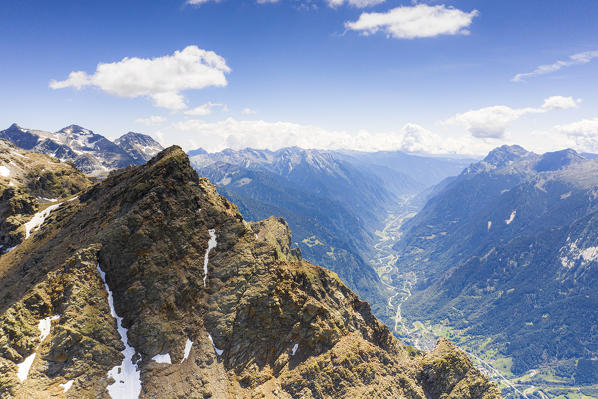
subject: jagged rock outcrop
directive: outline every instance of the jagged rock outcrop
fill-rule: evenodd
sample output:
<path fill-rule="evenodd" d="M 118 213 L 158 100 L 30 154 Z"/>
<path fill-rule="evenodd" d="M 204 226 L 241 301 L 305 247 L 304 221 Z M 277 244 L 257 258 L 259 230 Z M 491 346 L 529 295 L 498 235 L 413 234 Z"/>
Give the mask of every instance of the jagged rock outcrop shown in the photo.
<path fill-rule="evenodd" d="M 263 241 L 275 247 L 277 251 L 278 256 L 291 261 L 300 261 L 302 257 L 301 252 L 299 248 L 292 248 L 292 236 L 290 228 L 287 222 L 282 218 L 271 217 L 261 221 L 250 223 L 252 229 L 256 235 L 256 239 Z"/>
<path fill-rule="evenodd" d="M 498 391 L 456 349 L 444 344 L 439 354 L 425 355 L 402 344 L 371 314 L 369 306 L 348 289 L 334 273 L 294 257 L 288 249 L 288 226 L 273 219 L 253 229 L 207 179 L 198 177 L 180 147 L 170 147 L 143 166 L 121 169 L 53 212 L 42 226 L 16 249 L 0 257 L 0 398 L 84 397 L 117 398 L 116 390 L 127 390 L 127 397 L 158 398 L 445 398 L 499 398 Z M 449 359 L 440 366 L 434 365 L 437 357 Z"/>

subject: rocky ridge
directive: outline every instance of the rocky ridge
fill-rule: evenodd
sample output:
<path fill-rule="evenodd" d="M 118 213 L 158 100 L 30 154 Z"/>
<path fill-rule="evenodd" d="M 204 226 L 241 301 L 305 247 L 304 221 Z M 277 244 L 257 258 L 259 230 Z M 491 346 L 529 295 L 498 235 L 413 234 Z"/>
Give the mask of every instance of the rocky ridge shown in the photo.
<path fill-rule="evenodd" d="M 235 206 L 219 195 L 206 178 L 198 178 L 181 149 L 172 146 L 143 166 L 119 170 L 54 211 L 31 237 L 14 250 L 0 257 L 0 396 L 4 398 L 81 397 L 114 398 L 118 390 L 129 390 L 129 397 L 156 398 L 226 398 L 297 397 L 308 398 L 497 398 L 499 394 L 462 353 L 444 340 L 428 355 L 403 345 L 371 314 L 369 306 L 350 291 L 335 274 L 302 260 L 288 248 L 288 226 L 276 218 L 253 226 L 244 221 Z"/>

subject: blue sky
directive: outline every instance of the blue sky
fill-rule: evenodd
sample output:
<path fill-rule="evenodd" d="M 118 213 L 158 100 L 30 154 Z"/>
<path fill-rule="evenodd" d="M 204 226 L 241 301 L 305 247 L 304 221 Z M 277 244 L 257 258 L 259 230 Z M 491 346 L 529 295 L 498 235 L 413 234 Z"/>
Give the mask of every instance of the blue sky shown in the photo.
<path fill-rule="evenodd" d="M 540 152 L 569 146 L 584 151 L 598 151 L 598 4 L 595 0 L 457 1 L 348 0 L 332 6 L 325 0 L 284 0 L 260 5 L 257 0 L 221 0 L 192 5 L 178 0 L 81 2 L 71 1 L 35 1 L 1 2 L 0 14 L 4 16 L 0 78 L 3 95 L 0 100 L 0 126 L 16 122 L 25 127 L 54 131 L 74 122 L 112 138 L 131 130 L 151 134 L 165 144 L 179 144 L 188 149 L 201 146 L 213 151 L 228 147 L 276 148 L 287 145 L 322 148 L 387 149 L 437 153 L 482 153 L 502 143 L 518 143 Z M 83 80 L 69 79 L 70 72 L 84 71 Z M 114 64 L 100 74 L 95 74 L 99 63 Z"/>

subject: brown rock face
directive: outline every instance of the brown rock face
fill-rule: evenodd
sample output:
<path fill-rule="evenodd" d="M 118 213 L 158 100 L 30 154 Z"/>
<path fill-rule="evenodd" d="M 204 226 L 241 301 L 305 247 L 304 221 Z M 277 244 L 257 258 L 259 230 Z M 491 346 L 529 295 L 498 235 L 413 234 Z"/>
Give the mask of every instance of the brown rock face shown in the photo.
<path fill-rule="evenodd" d="M 120 170 L 60 208 L 33 235 L 14 250 L 0 257 L 0 397 L 42 397 L 103 398 L 116 397 L 113 389 L 139 381 L 139 392 L 125 397 L 162 398 L 499 398 L 497 388 L 486 380 L 459 351 L 443 341 L 437 350 L 427 355 L 403 346 L 371 313 L 369 305 L 358 298 L 333 273 L 304 261 L 290 249 L 290 233 L 284 221 L 272 219 L 249 226 L 235 208 L 205 179 L 197 177 L 182 149 L 172 146 L 143 166 Z M 108 373 L 124 361 L 140 373 L 114 379 Z M 22 362 L 36 354 L 24 380 Z M 120 330 L 109 306 L 109 293 L 122 326 Z M 40 327 L 49 319 L 50 326 L 45 337 Z M 105 273 L 108 293 L 100 272 Z"/>
<path fill-rule="evenodd" d="M 265 220 L 250 223 L 251 228 L 255 232 L 257 240 L 266 242 L 276 248 L 278 257 L 291 261 L 301 261 L 301 252 L 299 248 L 292 248 L 292 236 L 290 228 L 287 222 L 282 218 L 277 218 L 272 216 Z"/>

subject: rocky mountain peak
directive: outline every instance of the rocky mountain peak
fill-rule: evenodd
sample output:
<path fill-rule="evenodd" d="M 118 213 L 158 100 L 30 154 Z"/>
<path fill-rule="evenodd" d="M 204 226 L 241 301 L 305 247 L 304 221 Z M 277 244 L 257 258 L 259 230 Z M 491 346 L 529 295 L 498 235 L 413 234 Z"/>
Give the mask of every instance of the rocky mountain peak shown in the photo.
<path fill-rule="evenodd" d="M 74 124 L 73 124 L 59 130 L 56 134 L 73 135 L 94 135 L 94 132 L 81 126 Z"/>
<path fill-rule="evenodd" d="M 68 384 L 71 397 L 114 397 L 120 389 L 131 389 L 132 397 L 153 398 L 197 397 L 238 398 L 269 397 L 336 398 L 407 397 L 424 399 L 437 397 L 496 398 L 499 391 L 468 363 L 456 362 L 458 351 L 453 348 L 439 362 L 401 344 L 371 313 L 369 306 L 350 291 L 334 273 L 285 254 L 284 246 L 288 244 L 290 232 L 284 221 L 273 219 L 254 229 L 206 178 L 199 178 L 180 147 L 169 147 L 143 166 L 123 168 L 56 210 L 39 231 L 14 251 L 0 257 L 0 276 L 4 284 L 0 289 L 0 396 L 21 397 L 66 396 L 62 386 Z"/>
<path fill-rule="evenodd" d="M 195 149 L 188 151 L 188 156 L 191 157 L 198 155 L 204 155 L 209 153 L 204 149 L 202 148 L 198 148 L 196 149 Z"/>
<path fill-rule="evenodd" d="M 512 162 L 519 161 L 534 154 L 526 150 L 522 147 L 518 145 L 504 145 L 493 150 L 485 157 L 483 161 L 493 166 L 498 167 L 502 167 L 507 165 Z"/>
<path fill-rule="evenodd" d="M 542 155 L 535 167 L 535 170 L 539 172 L 546 171 L 554 171 L 562 169 L 568 166 L 573 163 L 582 161 L 587 159 L 572 149 L 566 149 L 560 151 L 552 152 L 548 152 Z"/>
<path fill-rule="evenodd" d="M 115 140 L 115 144 L 119 146 L 122 149 L 138 163 L 142 163 L 147 161 L 161 151 L 163 147 L 149 135 L 133 132 L 129 132 Z"/>

